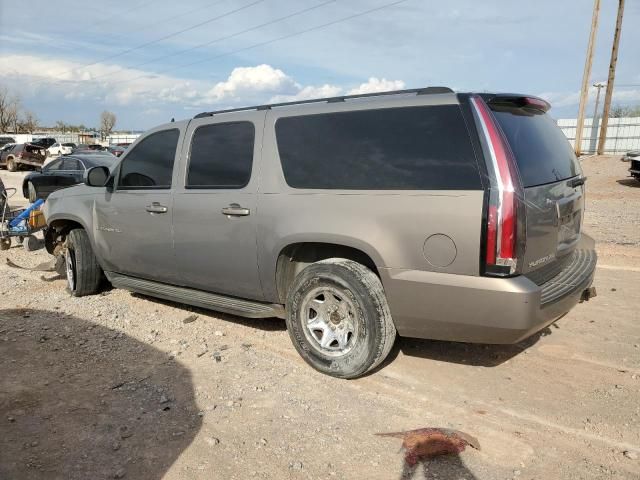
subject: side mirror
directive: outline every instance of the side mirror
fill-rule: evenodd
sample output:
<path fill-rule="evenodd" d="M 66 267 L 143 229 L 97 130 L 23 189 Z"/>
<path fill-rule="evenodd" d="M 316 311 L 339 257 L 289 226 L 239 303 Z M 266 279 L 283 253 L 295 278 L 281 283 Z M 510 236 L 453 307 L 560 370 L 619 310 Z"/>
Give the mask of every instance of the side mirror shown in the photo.
<path fill-rule="evenodd" d="M 85 173 L 84 177 L 84 181 L 85 185 L 95 187 L 103 187 L 106 183 L 109 178 L 110 174 L 109 169 L 104 166 L 99 166 L 88 169 Z"/>

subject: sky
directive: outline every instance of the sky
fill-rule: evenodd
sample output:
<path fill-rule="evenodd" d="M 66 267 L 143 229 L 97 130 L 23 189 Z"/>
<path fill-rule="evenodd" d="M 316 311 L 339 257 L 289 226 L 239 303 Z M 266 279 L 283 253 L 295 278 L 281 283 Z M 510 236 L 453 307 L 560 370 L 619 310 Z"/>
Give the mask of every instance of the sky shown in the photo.
<path fill-rule="evenodd" d="M 143 130 L 170 120 L 188 118 L 203 111 L 282 101 L 427 86 L 448 86 L 457 91 L 507 91 L 539 95 L 551 102 L 554 118 L 576 117 L 593 4 L 591 0 L 540 0 L 533 2 L 498 0 L 403 0 L 159 0 L 114 0 L 93 4 L 80 0 L 0 0 L 0 86 L 20 96 L 23 106 L 35 114 L 43 126 L 60 122 L 98 126 L 100 112 L 107 109 L 117 115 L 116 129 Z M 614 104 L 640 105 L 640 0 L 627 0 L 615 81 Z M 606 81 L 618 1 L 603 0 L 591 82 Z M 591 116 L 594 89 L 587 112 Z"/>

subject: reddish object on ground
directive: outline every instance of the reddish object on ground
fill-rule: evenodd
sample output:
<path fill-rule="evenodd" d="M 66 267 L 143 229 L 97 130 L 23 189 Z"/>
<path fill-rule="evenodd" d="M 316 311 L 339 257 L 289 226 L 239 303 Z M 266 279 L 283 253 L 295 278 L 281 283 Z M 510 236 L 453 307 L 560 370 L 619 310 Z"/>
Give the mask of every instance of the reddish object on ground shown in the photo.
<path fill-rule="evenodd" d="M 463 432 L 455 430 L 443 428 L 424 428 L 409 431 L 388 433 L 377 433 L 378 436 L 399 438 L 403 439 L 402 447 L 405 449 L 405 460 L 408 465 L 413 466 L 420 460 L 433 458 L 437 456 L 462 453 L 468 445 L 480 451 L 480 446 L 477 439 Z"/>

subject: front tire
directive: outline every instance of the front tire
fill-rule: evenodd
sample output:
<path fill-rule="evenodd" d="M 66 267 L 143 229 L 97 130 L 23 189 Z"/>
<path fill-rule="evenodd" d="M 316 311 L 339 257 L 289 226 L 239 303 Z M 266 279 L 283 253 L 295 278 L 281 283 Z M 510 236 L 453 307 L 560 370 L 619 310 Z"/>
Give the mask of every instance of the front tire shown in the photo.
<path fill-rule="evenodd" d="M 287 328 L 295 348 L 307 363 L 320 372 L 339 378 L 356 378 L 375 368 L 387 357 L 394 343 L 396 332 L 380 279 L 371 270 L 359 263 L 347 259 L 333 258 L 317 262 L 307 267 L 295 278 L 287 299 Z"/>
<path fill-rule="evenodd" d="M 92 250 L 88 235 L 84 229 L 74 229 L 69 232 L 66 241 L 66 249 L 64 255 L 68 290 L 73 296 L 80 297 L 97 293 L 99 289 L 101 278 L 101 269 Z"/>
<path fill-rule="evenodd" d="M 17 164 L 13 158 L 9 158 L 7 161 L 7 170 L 11 172 L 13 172 L 17 171 Z"/>

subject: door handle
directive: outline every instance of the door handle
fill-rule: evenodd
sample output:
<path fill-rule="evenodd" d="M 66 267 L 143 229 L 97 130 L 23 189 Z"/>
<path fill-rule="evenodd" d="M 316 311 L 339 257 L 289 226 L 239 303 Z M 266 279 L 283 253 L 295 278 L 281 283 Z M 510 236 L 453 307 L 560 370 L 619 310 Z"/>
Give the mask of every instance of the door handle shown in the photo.
<path fill-rule="evenodd" d="M 165 206 L 161 205 L 157 202 L 153 202 L 151 205 L 147 205 L 146 207 L 146 211 L 150 213 L 166 213 L 169 209 Z"/>
<path fill-rule="evenodd" d="M 222 208 L 221 212 L 225 215 L 234 216 L 246 216 L 250 215 L 250 209 L 242 207 L 238 203 L 233 203 L 226 207 Z"/>

